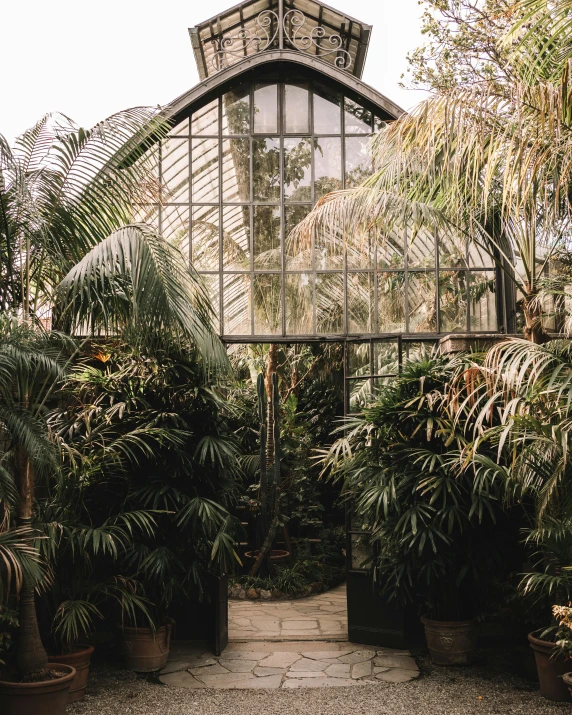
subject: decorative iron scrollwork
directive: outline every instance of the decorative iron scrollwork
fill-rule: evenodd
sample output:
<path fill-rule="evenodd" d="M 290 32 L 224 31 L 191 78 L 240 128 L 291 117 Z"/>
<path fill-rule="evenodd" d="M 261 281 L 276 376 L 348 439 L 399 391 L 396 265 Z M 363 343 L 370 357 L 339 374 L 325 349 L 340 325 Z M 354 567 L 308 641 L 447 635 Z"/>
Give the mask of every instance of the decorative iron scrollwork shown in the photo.
<path fill-rule="evenodd" d="M 252 53 L 248 48 L 253 48 L 254 53 L 262 52 L 272 47 L 278 34 L 279 20 L 277 14 L 270 10 L 265 10 L 256 17 L 256 27 L 253 31 L 242 27 L 236 35 L 223 37 L 217 43 L 217 49 L 212 60 L 213 68 L 217 71 L 223 68 L 225 56 L 229 55 L 240 58 Z"/>
<path fill-rule="evenodd" d="M 319 26 L 304 28 L 308 21 L 304 13 L 296 9 L 291 9 L 283 15 L 283 41 L 302 53 L 320 57 L 335 55 L 332 63 L 340 69 L 349 70 L 353 60 L 350 54 L 343 46 L 343 40 L 340 34 L 327 35 L 325 29 Z M 231 56 L 239 58 L 273 48 L 279 31 L 279 18 L 276 12 L 269 10 L 264 10 L 256 17 L 254 29 L 241 28 L 235 35 L 223 37 L 216 41 L 216 50 L 212 60 L 213 67 L 217 72 L 225 66 L 225 56 Z"/>
<path fill-rule="evenodd" d="M 292 47 L 306 54 L 321 56 L 336 54 L 333 64 L 339 68 L 346 70 L 351 67 L 352 61 L 350 53 L 343 48 L 343 38 L 337 34 L 327 35 L 323 27 L 317 26 L 304 31 L 303 27 L 308 20 L 300 10 L 293 9 L 286 12 L 283 19 L 284 37 Z M 311 52 L 312 48 L 316 48 L 316 52 Z"/>

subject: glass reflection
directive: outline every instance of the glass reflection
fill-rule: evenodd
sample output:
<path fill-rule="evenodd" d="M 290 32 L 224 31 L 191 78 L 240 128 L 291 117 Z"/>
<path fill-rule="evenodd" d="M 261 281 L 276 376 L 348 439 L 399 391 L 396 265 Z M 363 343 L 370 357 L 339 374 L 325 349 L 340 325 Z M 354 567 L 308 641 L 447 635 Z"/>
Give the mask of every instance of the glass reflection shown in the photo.
<path fill-rule="evenodd" d="M 311 142 L 310 138 L 286 138 L 284 141 L 284 196 L 286 201 L 311 201 L 311 174 L 312 152 Z"/>
<path fill-rule="evenodd" d="M 190 129 L 189 118 L 185 118 L 185 119 L 177 124 L 178 125 L 173 126 L 169 133 L 169 136 L 174 136 L 187 135 L 190 133 Z"/>
<path fill-rule="evenodd" d="M 169 138 L 162 142 L 161 158 L 162 164 L 162 178 L 163 200 L 169 202 L 189 202 L 189 148 L 187 139 L 175 139 Z"/>
<path fill-rule="evenodd" d="M 491 270 L 487 271 L 475 271 L 470 273 L 470 330 L 475 331 L 496 332 L 498 329 L 496 310 L 495 277 L 494 271 Z"/>
<path fill-rule="evenodd" d="M 276 84 L 255 84 L 253 96 L 254 110 L 254 133 L 278 133 L 278 88 Z"/>
<path fill-rule="evenodd" d="M 218 135 L 218 99 L 216 99 L 193 113 L 191 123 L 191 133 L 194 135 Z"/>
<path fill-rule="evenodd" d="M 402 235 L 392 233 L 388 235 L 384 234 L 378 234 L 377 241 L 377 263 L 380 268 L 404 268 L 404 240 Z"/>
<path fill-rule="evenodd" d="M 214 329 L 217 333 L 220 332 L 221 327 L 220 322 L 220 306 L 219 297 L 220 293 L 219 282 L 219 274 L 201 274 L 201 277 L 206 286 L 208 294 L 210 297 L 213 310 L 212 320 Z"/>
<path fill-rule="evenodd" d="M 415 228 L 417 229 L 410 229 L 407 234 L 408 260 L 408 264 L 409 268 L 427 268 L 435 265 L 435 238 L 432 230 Z"/>
<path fill-rule="evenodd" d="M 428 272 L 408 272 L 408 332 L 437 332 L 437 311 L 435 277 L 435 273 L 432 271 Z"/>
<path fill-rule="evenodd" d="M 312 274 L 306 273 L 292 274 L 286 276 L 285 295 L 286 293 L 286 332 L 289 334 L 311 334 L 313 331 L 313 279 Z"/>
<path fill-rule="evenodd" d="M 439 271 L 439 291 L 441 332 L 467 332 L 467 273 L 464 271 Z"/>
<path fill-rule="evenodd" d="M 336 137 L 322 137 L 315 140 L 314 160 L 315 164 L 314 172 L 315 170 L 314 199 L 317 200 L 326 194 L 330 192 L 341 188 L 341 139 Z"/>
<path fill-rule="evenodd" d="M 192 249 L 191 260 L 196 270 L 203 271 L 210 271 L 219 270 L 219 210 L 218 206 L 201 206 L 199 207 L 193 207 L 192 214 L 191 230 L 192 240 Z"/>
<path fill-rule="evenodd" d="M 439 255 L 440 267 L 463 268 L 467 266 L 467 244 L 463 237 L 447 234 L 443 235 L 438 233 Z"/>
<path fill-rule="evenodd" d="M 224 323 L 224 333 L 228 335 L 251 335 L 251 288 L 250 275 L 246 274 L 224 274 L 223 279 L 223 301 Z"/>
<path fill-rule="evenodd" d="M 344 296 L 343 275 L 336 273 L 318 273 L 316 276 L 316 330 L 317 334 L 336 334 L 344 331 L 343 307 L 344 303 Z"/>
<path fill-rule="evenodd" d="M 272 138 L 253 139 L 252 144 L 253 166 L 253 193 L 254 201 L 280 201 L 280 140 Z"/>
<path fill-rule="evenodd" d="M 241 85 L 223 95 L 222 100 L 222 130 L 223 134 L 248 134 L 250 130 L 250 85 Z"/>
<path fill-rule="evenodd" d="M 367 375 L 371 375 L 371 346 L 369 341 L 364 342 L 347 343 L 348 367 L 349 376 L 356 377 Z"/>
<path fill-rule="evenodd" d="M 164 206 L 162 209 L 161 224 L 161 233 L 164 238 L 179 249 L 186 256 L 188 256 L 189 242 L 189 210 L 188 206 Z"/>
<path fill-rule="evenodd" d="M 192 199 L 194 203 L 211 202 L 219 201 L 219 174 L 218 143 L 218 139 L 192 139 Z"/>
<path fill-rule="evenodd" d="M 368 272 L 356 272 L 354 273 L 348 273 L 347 284 L 348 306 L 348 331 L 351 333 L 366 333 L 372 331 L 374 305 L 373 274 Z"/>
<path fill-rule="evenodd" d="M 223 260 L 223 270 L 250 270 L 250 206 L 224 206 L 223 211 L 223 225 L 222 238 Z"/>
<path fill-rule="evenodd" d="M 228 202 L 245 202 L 250 200 L 250 144 L 249 139 L 224 139 L 222 159 L 223 163 L 222 172 L 223 201 Z"/>
<path fill-rule="evenodd" d="M 314 119 L 314 134 L 340 134 L 341 128 L 341 100 L 338 94 L 321 85 L 314 85 L 313 97 Z"/>
<path fill-rule="evenodd" d="M 282 307 L 281 274 L 259 274 L 254 276 L 253 292 L 254 302 L 254 330 L 255 334 L 262 334 L 274 335 L 282 333 Z"/>
<path fill-rule="evenodd" d="M 369 152 L 369 137 L 346 137 L 345 142 L 346 153 L 345 154 L 345 184 L 346 188 L 351 188 L 360 184 L 371 174 L 371 160 Z"/>
<path fill-rule="evenodd" d="M 347 243 L 346 248 L 348 268 L 369 268 L 373 267 L 375 243 L 372 231 L 356 229 L 351 235 L 347 235 Z"/>
<path fill-rule="evenodd" d="M 264 270 L 281 268 L 281 250 L 280 229 L 281 223 L 279 206 L 254 206 L 254 268 Z"/>
<path fill-rule="evenodd" d="M 309 133 L 309 93 L 307 83 L 299 84 L 290 84 L 286 83 L 284 90 L 284 129 L 285 133 Z"/>
<path fill-rule="evenodd" d="M 392 271 L 378 274 L 378 332 L 382 333 L 405 332 L 405 271 Z"/>
<path fill-rule="evenodd" d="M 399 370 L 399 347 L 396 340 L 374 341 L 374 373 L 379 376 L 393 376 L 397 374 Z"/>
<path fill-rule="evenodd" d="M 290 236 L 290 232 L 301 222 L 311 209 L 311 205 L 290 205 L 285 207 L 285 235 L 286 269 L 288 270 L 312 268 L 312 241 L 305 238 L 293 240 Z"/>
<path fill-rule="evenodd" d="M 338 224 L 333 223 L 316 232 L 314 239 L 315 243 L 315 256 L 316 268 L 321 269 L 342 269 L 344 260 L 344 234 L 343 227 Z"/>
<path fill-rule="evenodd" d="M 372 125 L 372 115 L 370 111 L 366 109 L 361 105 L 346 97 L 344 104 L 344 112 L 345 130 L 346 134 L 370 134 Z"/>

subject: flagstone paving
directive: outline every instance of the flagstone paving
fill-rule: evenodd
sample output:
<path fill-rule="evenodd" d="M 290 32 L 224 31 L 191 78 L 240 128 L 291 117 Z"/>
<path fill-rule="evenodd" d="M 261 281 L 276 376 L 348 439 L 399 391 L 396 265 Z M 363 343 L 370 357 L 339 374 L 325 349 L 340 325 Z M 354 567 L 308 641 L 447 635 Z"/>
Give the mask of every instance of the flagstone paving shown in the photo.
<path fill-rule="evenodd" d="M 255 688 L 280 689 L 354 686 L 387 683 L 403 683 L 418 677 L 419 671 L 415 661 L 408 651 L 358 645 L 344 642 L 306 641 L 292 641 L 288 642 L 230 643 L 219 658 L 193 645 L 173 644 L 169 663 L 160 676 L 160 681 L 167 685 L 191 689 L 248 689 Z"/>
<path fill-rule="evenodd" d="M 259 641 L 264 642 L 290 640 L 347 640 L 347 612 L 345 583 L 327 592 L 305 598 L 288 601 L 240 600 L 229 599 L 229 641 Z"/>

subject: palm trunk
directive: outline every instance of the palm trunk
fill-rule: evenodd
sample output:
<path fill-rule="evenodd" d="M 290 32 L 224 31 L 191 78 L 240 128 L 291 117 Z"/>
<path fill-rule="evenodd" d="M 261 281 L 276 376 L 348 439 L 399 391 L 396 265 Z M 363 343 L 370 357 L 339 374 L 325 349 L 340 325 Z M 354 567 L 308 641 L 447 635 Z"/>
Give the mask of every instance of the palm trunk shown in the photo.
<path fill-rule="evenodd" d="M 525 326 L 523 330 L 524 337 L 532 343 L 541 344 L 548 340 L 548 336 L 543 326 L 542 321 L 543 312 L 542 307 L 539 303 L 537 295 L 533 290 L 523 298 L 522 304 L 525 321 Z"/>
<path fill-rule="evenodd" d="M 49 679 L 49 673 L 47 668 L 48 658 L 41 639 L 35 604 L 34 585 L 25 581 L 20 593 L 20 624 L 16 657 L 16 664 L 23 682 L 35 682 Z M 35 477 L 33 468 L 24 450 L 20 446 L 16 452 L 16 464 L 19 488 L 19 511 L 18 515 L 20 525 L 30 527 L 32 522 L 35 485 Z"/>
<path fill-rule="evenodd" d="M 265 385 L 267 400 L 267 443 L 266 447 L 267 463 L 267 468 L 270 469 L 274 463 L 275 454 L 274 433 L 273 389 L 272 377 L 276 372 L 278 361 L 278 344 L 271 344 L 269 348 L 265 378 Z"/>

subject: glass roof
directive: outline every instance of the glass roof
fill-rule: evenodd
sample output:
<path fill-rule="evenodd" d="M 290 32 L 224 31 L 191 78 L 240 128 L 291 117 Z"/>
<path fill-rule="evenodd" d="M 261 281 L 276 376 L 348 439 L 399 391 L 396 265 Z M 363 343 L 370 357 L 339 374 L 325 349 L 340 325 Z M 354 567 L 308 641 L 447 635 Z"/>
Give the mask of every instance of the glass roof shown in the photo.
<path fill-rule="evenodd" d="M 371 31 L 370 26 L 315 0 L 247 0 L 189 30 L 196 60 L 201 80 L 248 57 L 261 52 L 281 49 L 294 50 L 329 63 L 359 78 L 362 74 Z"/>

